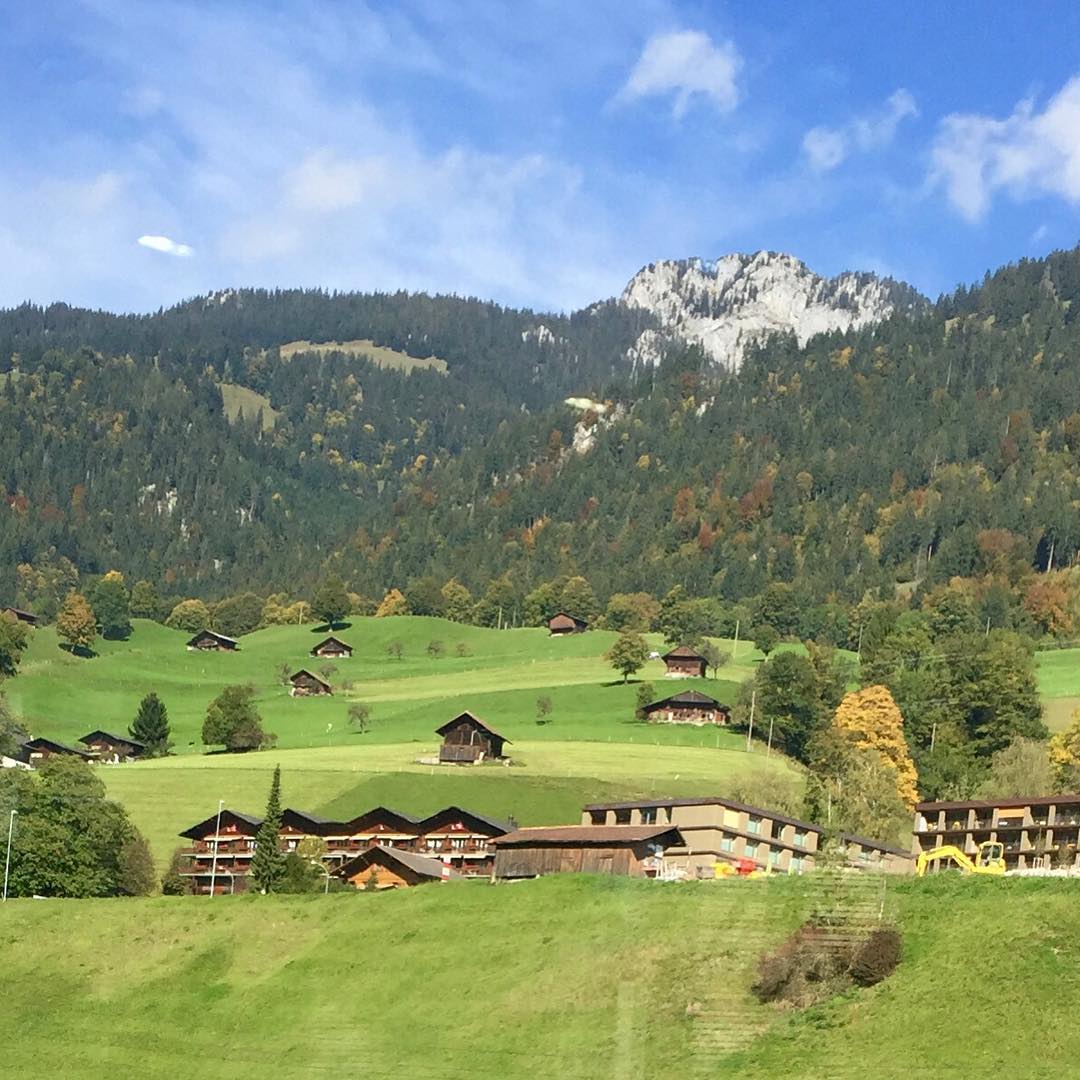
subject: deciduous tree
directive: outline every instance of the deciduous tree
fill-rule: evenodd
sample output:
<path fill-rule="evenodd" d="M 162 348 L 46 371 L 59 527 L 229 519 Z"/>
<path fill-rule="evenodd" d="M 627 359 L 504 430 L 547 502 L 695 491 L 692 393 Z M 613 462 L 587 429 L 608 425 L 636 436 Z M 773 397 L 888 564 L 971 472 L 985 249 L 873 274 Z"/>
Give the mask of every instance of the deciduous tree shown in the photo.
<path fill-rule="evenodd" d="M 324 579 L 320 585 L 312 601 L 312 608 L 317 616 L 325 621 L 333 629 L 350 612 L 350 604 L 348 594 L 342 579 L 334 574 Z"/>
<path fill-rule="evenodd" d="M 895 775 L 897 795 L 909 810 L 913 810 L 918 798 L 916 771 L 904 736 L 903 718 L 888 689 L 881 685 L 869 687 L 846 695 L 836 710 L 834 722 L 838 729 L 851 735 L 856 747 L 877 753 Z"/>
<path fill-rule="evenodd" d="M 207 745 L 223 745 L 230 751 L 244 751 L 262 748 L 273 740 L 262 730 L 262 719 L 254 703 L 254 688 L 247 685 L 226 686 L 209 705 L 202 730 L 202 742 Z"/>
<path fill-rule="evenodd" d="M 396 588 L 391 588 L 385 595 L 375 613 L 376 617 L 382 617 L 401 616 L 409 614 L 409 605 L 404 595 Z"/>
<path fill-rule="evenodd" d="M 173 607 L 166 620 L 165 626 L 193 634 L 210 627 L 211 617 L 209 609 L 203 601 L 198 599 L 188 599 L 179 602 Z"/>
<path fill-rule="evenodd" d="M 605 654 L 605 659 L 623 678 L 624 683 L 628 681 L 628 677 L 642 668 L 649 659 L 650 648 L 644 638 L 636 632 L 628 631 L 621 634 Z"/>
<path fill-rule="evenodd" d="M 14 676 L 17 672 L 20 660 L 29 640 L 29 632 L 27 625 L 6 612 L 0 611 L 0 680 Z"/>
<path fill-rule="evenodd" d="M 56 630 L 59 637 L 68 643 L 73 652 L 89 653 L 97 636 L 97 621 L 93 610 L 85 598 L 78 592 L 71 590 L 67 595 L 56 617 Z"/>
<path fill-rule="evenodd" d="M 125 639 L 131 634 L 130 609 L 129 599 L 123 576 L 119 571 L 112 570 L 103 576 L 93 589 L 93 610 L 101 629 L 102 636 L 106 639 Z"/>

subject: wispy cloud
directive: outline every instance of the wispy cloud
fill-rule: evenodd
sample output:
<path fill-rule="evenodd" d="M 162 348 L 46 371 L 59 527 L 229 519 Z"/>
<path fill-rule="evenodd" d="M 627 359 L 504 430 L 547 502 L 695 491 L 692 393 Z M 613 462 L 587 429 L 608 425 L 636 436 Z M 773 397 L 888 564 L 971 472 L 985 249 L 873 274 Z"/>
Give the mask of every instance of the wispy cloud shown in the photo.
<path fill-rule="evenodd" d="M 827 172 L 839 166 L 854 152 L 868 152 L 882 148 L 892 143 L 902 120 L 919 115 L 915 99 L 906 89 L 900 88 L 889 97 L 881 108 L 871 113 L 856 117 L 846 124 L 838 127 L 818 126 L 810 129 L 803 138 L 802 149 L 811 168 L 817 172 Z"/>
<path fill-rule="evenodd" d="M 932 150 L 931 184 L 942 185 L 951 204 L 968 222 L 979 222 L 986 214 L 996 193 L 1004 190 L 1017 200 L 1046 195 L 1058 196 L 1073 204 L 1080 203 L 1080 76 L 1075 76 L 1039 111 L 1031 99 L 1021 101 L 1010 116 L 1003 119 L 977 114 L 952 114 L 942 119 Z"/>
<path fill-rule="evenodd" d="M 177 257 L 190 257 L 194 255 L 194 249 L 186 244 L 177 242 L 168 237 L 160 235 L 141 235 L 136 241 L 139 245 L 164 254 Z"/>
<path fill-rule="evenodd" d="M 737 106 L 740 96 L 737 78 L 742 66 L 742 60 L 733 42 L 724 41 L 717 44 L 705 33 L 698 31 L 675 31 L 653 35 L 647 42 L 629 77 L 617 96 L 618 101 L 633 101 L 644 97 L 674 95 L 673 114 L 676 119 L 682 118 L 696 97 L 701 97 L 721 112 L 729 112 Z"/>

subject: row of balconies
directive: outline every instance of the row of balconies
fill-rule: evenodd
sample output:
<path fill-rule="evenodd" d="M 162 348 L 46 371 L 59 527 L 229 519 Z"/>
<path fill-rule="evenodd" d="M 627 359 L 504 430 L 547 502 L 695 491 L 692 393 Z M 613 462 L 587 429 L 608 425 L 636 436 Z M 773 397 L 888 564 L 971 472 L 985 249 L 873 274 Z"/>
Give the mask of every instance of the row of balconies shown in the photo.
<path fill-rule="evenodd" d="M 947 816 L 942 820 L 927 820 L 924 826 L 917 827 L 914 831 L 918 833 L 975 832 L 981 831 L 1030 829 L 1039 828 L 1048 829 L 1080 828 L 1080 811 L 1074 812 L 1035 816 L 1026 813 L 1022 819 L 1006 817 L 999 818 L 987 817 L 953 817 Z"/>

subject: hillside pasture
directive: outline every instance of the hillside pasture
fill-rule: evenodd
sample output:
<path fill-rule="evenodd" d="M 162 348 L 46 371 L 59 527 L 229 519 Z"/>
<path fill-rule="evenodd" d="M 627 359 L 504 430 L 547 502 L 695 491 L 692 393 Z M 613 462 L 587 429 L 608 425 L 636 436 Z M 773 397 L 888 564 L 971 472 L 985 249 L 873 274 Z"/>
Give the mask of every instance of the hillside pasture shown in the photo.
<path fill-rule="evenodd" d="M 402 371 L 407 374 L 415 370 L 433 370 L 443 375 L 449 370 L 445 360 L 432 355 L 425 358 L 418 358 L 388 347 L 378 345 L 368 339 L 357 339 L 352 341 L 315 343 L 302 340 L 291 342 L 281 345 L 279 351 L 282 359 L 290 359 L 295 356 L 314 353 L 322 356 L 337 352 L 347 355 L 369 360 L 377 366 L 386 369 Z"/>
<path fill-rule="evenodd" d="M 237 422 L 242 415 L 248 421 L 253 420 L 262 412 L 262 430 L 272 431 L 280 415 L 271 405 L 269 398 L 249 388 L 237 384 L 221 383 L 219 387 L 221 392 L 224 412 L 231 424 Z"/>

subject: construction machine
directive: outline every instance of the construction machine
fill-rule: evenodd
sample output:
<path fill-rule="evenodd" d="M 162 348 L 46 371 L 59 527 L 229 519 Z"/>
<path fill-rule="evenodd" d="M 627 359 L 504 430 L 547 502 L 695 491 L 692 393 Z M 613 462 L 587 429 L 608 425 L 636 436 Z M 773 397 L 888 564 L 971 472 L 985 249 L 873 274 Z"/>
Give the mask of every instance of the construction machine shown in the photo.
<path fill-rule="evenodd" d="M 1006 871 L 1003 854 L 1004 848 L 1002 843 L 997 841 L 985 841 L 979 844 L 974 859 L 956 845 L 946 845 L 922 852 L 918 857 L 916 863 L 916 876 L 924 876 L 930 864 L 949 859 L 964 873 L 998 876 L 1004 875 Z"/>

